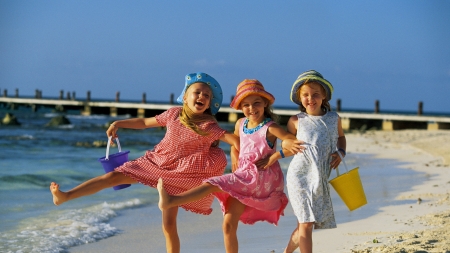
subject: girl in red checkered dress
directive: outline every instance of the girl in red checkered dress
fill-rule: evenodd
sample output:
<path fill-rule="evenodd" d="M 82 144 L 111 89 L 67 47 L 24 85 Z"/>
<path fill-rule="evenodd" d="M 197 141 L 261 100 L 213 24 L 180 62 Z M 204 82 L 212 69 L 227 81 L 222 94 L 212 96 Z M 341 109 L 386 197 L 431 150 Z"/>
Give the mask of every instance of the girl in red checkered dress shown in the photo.
<path fill-rule="evenodd" d="M 52 182 L 50 186 L 54 204 L 59 205 L 67 201 L 80 197 L 93 194 L 103 189 L 123 184 L 130 184 L 141 183 L 155 188 L 160 177 L 164 179 L 167 192 L 171 194 L 178 194 L 200 185 L 205 179 L 223 174 L 227 163 L 226 156 L 223 150 L 218 147 L 218 139 L 227 143 L 239 150 L 239 137 L 220 128 L 214 116 L 219 110 L 222 100 L 222 91 L 218 82 L 210 76 L 204 73 L 194 73 L 186 76 L 184 89 L 177 101 L 184 105 L 180 107 L 174 107 L 157 116 L 143 119 L 139 118 L 121 120 L 113 122 L 106 132 L 108 136 L 117 137 L 117 130 L 121 128 L 142 129 L 163 126 L 167 128 L 166 134 L 159 144 L 140 158 L 125 163 L 114 171 L 89 180 L 66 192 L 60 191 L 58 183 Z M 167 252 L 180 252 L 180 243 L 176 226 L 176 219 L 179 207 L 173 207 L 162 212 L 163 224 L 163 230 L 166 240 Z M 212 209 L 213 196 L 206 196 L 193 202 L 180 205 L 184 209 L 192 212 L 207 215 L 211 213 Z M 231 160 L 236 160 L 233 154 Z"/>

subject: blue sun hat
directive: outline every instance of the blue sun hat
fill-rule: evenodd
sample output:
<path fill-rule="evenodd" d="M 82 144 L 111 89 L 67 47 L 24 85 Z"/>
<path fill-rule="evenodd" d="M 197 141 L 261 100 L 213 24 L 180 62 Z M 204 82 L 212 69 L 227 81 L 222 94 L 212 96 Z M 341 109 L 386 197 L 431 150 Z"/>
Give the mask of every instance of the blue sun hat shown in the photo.
<path fill-rule="evenodd" d="M 316 82 L 320 84 L 325 89 L 326 93 L 326 99 L 327 101 L 331 100 L 332 94 L 334 89 L 331 83 L 325 79 L 323 77 L 320 73 L 314 70 L 309 70 L 299 75 L 297 79 L 294 83 L 292 87 L 290 97 L 292 102 L 297 103 L 295 104 L 301 105 L 301 102 L 297 94 L 298 89 L 306 82 Z"/>
<path fill-rule="evenodd" d="M 223 95 L 221 87 L 219 83 L 211 76 L 205 73 L 199 72 L 197 73 L 193 73 L 186 75 L 185 80 L 185 86 L 180 96 L 178 97 L 177 102 L 181 104 L 183 104 L 183 98 L 187 89 L 189 88 L 189 86 L 195 83 L 199 82 L 207 84 L 211 89 L 213 94 L 210 105 L 211 113 L 214 115 L 218 112 L 222 103 L 223 97 Z"/>

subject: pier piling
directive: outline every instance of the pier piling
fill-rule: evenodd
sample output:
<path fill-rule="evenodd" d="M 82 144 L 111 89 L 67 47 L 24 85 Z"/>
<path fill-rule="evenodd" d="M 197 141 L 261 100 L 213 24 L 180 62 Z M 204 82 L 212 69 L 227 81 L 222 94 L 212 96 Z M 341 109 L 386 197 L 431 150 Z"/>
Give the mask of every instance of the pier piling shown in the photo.
<path fill-rule="evenodd" d="M 375 103 L 375 108 L 374 113 L 379 113 L 380 112 L 379 107 L 379 100 L 376 100 Z"/>

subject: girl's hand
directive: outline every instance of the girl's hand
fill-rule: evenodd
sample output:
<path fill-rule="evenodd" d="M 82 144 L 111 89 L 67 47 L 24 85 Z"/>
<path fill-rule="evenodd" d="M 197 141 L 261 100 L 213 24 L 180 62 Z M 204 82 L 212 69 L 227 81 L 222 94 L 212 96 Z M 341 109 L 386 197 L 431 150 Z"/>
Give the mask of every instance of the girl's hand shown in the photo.
<path fill-rule="evenodd" d="M 255 163 L 255 164 L 259 170 L 264 170 L 268 168 L 278 160 L 277 156 L 278 154 L 278 152 L 276 152 L 276 153 L 268 157 L 262 159 L 256 162 Z"/>
<path fill-rule="evenodd" d="M 239 152 L 233 147 L 235 146 L 232 146 L 231 149 L 230 153 L 231 161 L 232 172 L 235 172 L 238 167 L 239 162 L 238 160 L 239 156 Z"/>
<path fill-rule="evenodd" d="M 264 170 L 269 166 L 267 166 L 269 162 L 270 157 L 265 157 L 267 158 L 264 158 L 255 162 L 255 164 L 259 170 Z"/>
<path fill-rule="evenodd" d="M 238 164 L 238 161 L 232 161 L 232 165 L 231 163 L 232 168 L 232 172 L 235 172 L 237 170 L 239 162 Z"/>
<path fill-rule="evenodd" d="M 108 138 L 111 137 L 112 137 L 111 140 L 111 144 L 113 144 L 113 140 L 116 138 L 118 138 L 117 132 L 118 128 L 113 122 L 108 128 L 106 132 Z"/>
<path fill-rule="evenodd" d="M 341 159 L 339 155 L 339 154 L 336 153 L 340 151 L 337 151 L 331 154 L 332 158 L 332 159 L 330 163 L 332 169 L 334 169 L 338 167 L 341 161 Z"/>
<path fill-rule="evenodd" d="M 293 140 L 294 139 L 285 139 L 287 140 L 283 140 L 281 144 L 282 148 L 285 149 L 289 150 L 293 154 L 302 153 L 305 148 L 305 147 L 301 145 L 305 142 L 297 139 Z"/>

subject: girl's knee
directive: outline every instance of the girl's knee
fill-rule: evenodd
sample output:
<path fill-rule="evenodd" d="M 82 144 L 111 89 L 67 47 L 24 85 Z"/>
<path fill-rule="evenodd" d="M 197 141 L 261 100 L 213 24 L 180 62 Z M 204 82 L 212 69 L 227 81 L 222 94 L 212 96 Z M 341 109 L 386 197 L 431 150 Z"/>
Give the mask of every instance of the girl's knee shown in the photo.
<path fill-rule="evenodd" d="M 168 233 L 172 233 L 177 231 L 177 225 L 174 221 L 174 223 L 163 223 L 163 226 L 162 227 L 164 231 Z"/>
<path fill-rule="evenodd" d="M 313 222 L 309 222 L 307 223 L 301 223 L 300 222 L 299 227 L 307 228 L 311 228 L 315 225 L 314 224 Z"/>
<path fill-rule="evenodd" d="M 109 180 L 114 180 L 118 178 L 122 173 L 116 171 L 112 171 L 112 172 L 107 173 L 101 176 L 101 178 Z"/>
<path fill-rule="evenodd" d="M 237 231 L 237 225 L 233 223 L 229 222 L 223 222 L 222 229 L 223 229 L 223 233 L 226 234 L 235 233 L 233 232 Z"/>
<path fill-rule="evenodd" d="M 299 223 L 298 230 L 301 232 L 312 232 L 314 225 L 313 221 L 308 223 Z"/>
<path fill-rule="evenodd" d="M 174 207 L 176 208 L 171 208 L 167 210 L 163 211 L 162 220 L 162 225 L 164 230 L 171 231 L 175 230 L 176 232 L 177 223 L 177 219 L 178 207 Z"/>
<path fill-rule="evenodd" d="M 224 234 L 228 234 L 237 230 L 239 219 L 238 217 L 234 217 L 233 215 L 225 215 L 224 220 L 222 226 L 223 232 Z"/>
<path fill-rule="evenodd" d="M 123 184 L 126 183 L 128 184 L 135 183 L 135 180 L 134 180 L 122 173 L 117 171 L 114 171 L 107 173 L 102 176 L 105 180 L 109 182 L 113 185 Z"/>
<path fill-rule="evenodd" d="M 176 218 L 176 217 L 174 218 L 167 218 L 163 219 L 163 226 L 166 227 L 172 227 L 176 226 L 177 223 Z"/>
<path fill-rule="evenodd" d="M 176 219 L 164 219 L 162 223 L 162 230 L 163 230 L 165 234 L 176 234 L 177 232 L 177 224 Z"/>

